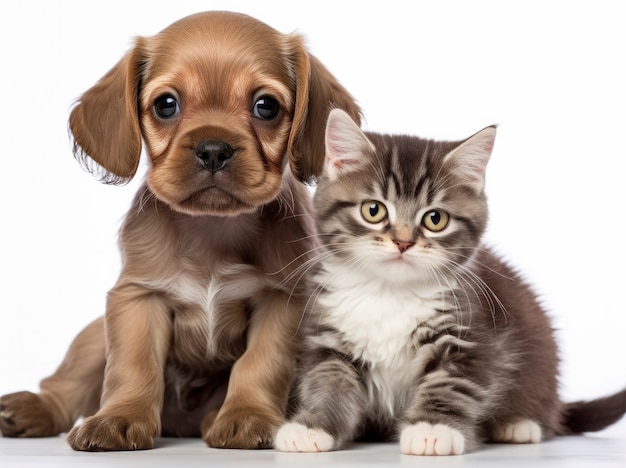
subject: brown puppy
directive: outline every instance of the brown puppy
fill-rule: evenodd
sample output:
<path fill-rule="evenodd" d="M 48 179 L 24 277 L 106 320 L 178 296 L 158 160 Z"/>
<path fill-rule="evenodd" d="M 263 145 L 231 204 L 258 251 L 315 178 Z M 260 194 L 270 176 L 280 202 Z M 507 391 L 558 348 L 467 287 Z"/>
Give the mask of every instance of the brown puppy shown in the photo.
<path fill-rule="evenodd" d="M 118 450 L 151 448 L 154 435 L 200 435 L 211 447 L 270 448 L 274 431 L 283 420 L 294 363 L 295 337 L 304 298 L 296 273 L 314 246 L 309 215 L 309 193 L 296 179 L 309 180 L 321 170 L 325 121 L 330 107 L 342 107 L 358 120 L 360 111 L 349 94 L 304 47 L 299 36 L 282 34 L 247 16 L 223 12 L 208 12 L 184 18 L 153 37 L 139 38 L 130 52 L 81 98 L 69 117 L 77 157 L 109 184 L 133 178 L 139 162 L 143 139 L 152 166 L 127 215 L 119 237 L 124 263 L 119 280 L 109 294 L 106 313 L 78 335 L 57 372 L 42 381 L 40 394 L 25 392 L 4 396 L 0 401 L 0 428 L 5 436 L 48 436 L 71 430 L 67 439 L 75 450 Z M 228 384 L 224 405 L 217 411 L 223 397 L 218 390 Z M 79 416 L 89 417 L 72 429 Z"/>

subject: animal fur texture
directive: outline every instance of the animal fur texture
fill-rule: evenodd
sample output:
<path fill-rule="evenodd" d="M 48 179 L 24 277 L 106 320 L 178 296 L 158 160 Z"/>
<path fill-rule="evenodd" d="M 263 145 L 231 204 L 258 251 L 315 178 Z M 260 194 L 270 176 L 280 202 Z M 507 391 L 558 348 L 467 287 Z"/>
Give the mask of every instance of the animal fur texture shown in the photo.
<path fill-rule="evenodd" d="M 120 236 L 123 265 L 118 281 L 108 294 L 106 313 L 79 333 L 57 371 L 42 381 L 40 393 L 21 392 L 3 396 L 0 402 L 0 428 L 4 436 L 21 437 L 50 436 L 69 431 L 68 442 L 76 450 L 122 450 L 151 448 L 156 435 L 202 436 L 211 447 L 254 448 L 270 447 L 275 430 L 283 421 L 294 368 L 297 329 L 306 295 L 291 273 L 313 248 L 310 195 L 303 182 L 319 174 L 323 165 L 324 127 L 328 111 L 336 106 L 346 109 L 358 120 L 360 111 L 351 96 L 306 48 L 299 36 L 279 32 L 249 16 L 225 12 L 206 12 L 184 18 L 152 37 L 139 37 L 130 51 L 74 105 L 69 122 L 77 159 L 106 183 L 121 183 L 135 176 L 143 145 L 151 162 L 147 177 L 125 218 Z M 86 418 L 74 428 L 77 418 Z"/>
<path fill-rule="evenodd" d="M 519 274 L 481 243 L 489 215 L 484 189 L 485 173 L 495 140 L 496 127 L 488 127 L 462 142 L 440 142 L 408 136 L 363 133 L 346 113 L 338 109 L 331 112 L 326 133 L 326 167 L 315 194 L 317 227 L 322 249 L 302 269 L 309 270 L 311 295 L 308 301 L 294 411 L 290 422 L 280 427 L 274 445 L 282 451 L 325 451 L 343 448 L 353 440 L 364 437 L 399 440 L 402 453 L 417 455 L 455 455 L 475 450 L 482 441 L 534 443 L 555 435 L 598 430 L 618 420 L 626 410 L 626 390 L 602 400 L 565 404 L 558 397 L 558 356 L 551 323 L 533 292 Z"/>

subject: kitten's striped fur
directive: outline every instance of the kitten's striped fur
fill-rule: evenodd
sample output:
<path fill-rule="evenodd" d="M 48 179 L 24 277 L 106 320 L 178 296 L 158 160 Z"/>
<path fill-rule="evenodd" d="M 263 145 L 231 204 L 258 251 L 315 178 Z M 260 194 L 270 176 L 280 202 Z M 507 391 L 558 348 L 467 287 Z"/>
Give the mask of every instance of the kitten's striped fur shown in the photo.
<path fill-rule="evenodd" d="M 312 281 L 312 293 L 304 326 L 305 345 L 300 360 L 300 375 L 295 397 L 297 406 L 290 422 L 279 430 L 274 445 L 284 451 L 313 451 L 337 449 L 360 437 L 399 438 L 402 452 L 413 454 L 458 454 L 473 450 L 484 439 L 503 442 L 537 442 L 552 435 L 567 433 L 568 411 L 575 407 L 562 404 L 557 394 L 558 352 L 550 322 L 531 289 L 518 274 L 480 243 L 487 223 L 487 204 L 484 192 L 484 172 L 494 144 L 495 127 L 489 127 L 463 142 L 436 142 L 413 137 L 362 133 L 344 112 L 337 110 L 331 112 L 327 129 L 327 164 L 315 196 L 319 236 L 323 247 Z M 626 408 L 624 401 L 611 417 L 619 418 Z M 613 400 L 626 398 L 624 391 Z"/>

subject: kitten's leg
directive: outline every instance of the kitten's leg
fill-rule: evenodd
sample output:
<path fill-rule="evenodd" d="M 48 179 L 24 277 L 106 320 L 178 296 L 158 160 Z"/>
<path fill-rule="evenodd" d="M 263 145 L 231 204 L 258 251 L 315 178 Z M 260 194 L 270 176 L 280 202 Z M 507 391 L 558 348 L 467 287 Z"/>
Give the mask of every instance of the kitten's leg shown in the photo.
<path fill-rule="evenodd" d="M 310 452 L 327 451 L 340 448 L 355 438 L 362 422 L 366 400 L 365 391 L 360 383 L 356 369 L 350 364 L 336 357 L 332 357 L 316 365 L 302 377 L 298 387 L 298 411 L 291 420 L 280 428 L 275 437 L 275 448 L 282 451 L 297 452 Z"/>
<path fill-rule="evenodd" d="M 406 454 L 419 455 L 456 455 L 472 451 L 480 443 L 479 423 L 484 417 L 484 406 L 488 393 L 477 383 L 467 378 L 460 377 L 457 375 L 472 375 L 457 371 L 453 375 L 442 366 L 420 379 L 410 405 L 404 416 L 405 423 L 402 427 L 400 438 L 402 452 Z"/>
<path fill-rule="evenodd" d="M 505 443 L 517 443 L 521 444 L 526 443 L 539 443 L 542 439 L 542 431 L 541 427 L 537 422 L 527 419 L 523 419 L 512 423 L 495 425 L 490 431 L 490 440 L 494 442 Z"/>

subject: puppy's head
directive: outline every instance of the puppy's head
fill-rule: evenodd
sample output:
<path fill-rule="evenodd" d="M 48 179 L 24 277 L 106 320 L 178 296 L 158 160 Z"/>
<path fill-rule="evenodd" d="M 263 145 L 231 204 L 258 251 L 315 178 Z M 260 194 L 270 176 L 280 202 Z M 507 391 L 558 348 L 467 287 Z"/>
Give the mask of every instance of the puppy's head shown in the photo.
<path fill-rule="evenodd" d="M 324 158 L 324 132 L 326 117 L 331 107 L 342 107 L 358 121 L 360 111 L 349 94 L 316 59 L 308 54 L 299 36 L 282 34 L 249 16 L 224 12 L 207 12 L 187 17 L 171 25 L 156 36 L 137 39 L 133 49 L 93 87 L 85 92 L 69 117 L 76 157 L 90 170 L 109 183 L 125 182 L 134 176 L 139 162 L 143 139 L 151 164 L 147 182 L 155 195 L 175 210 L 194 215 L 234 215 L 251 211 L 275 198 L 280 191 L 282 174 L 288 157 L 293 172 L 304 182 L 320 174 Z"/>

